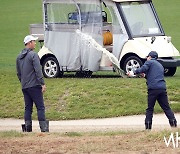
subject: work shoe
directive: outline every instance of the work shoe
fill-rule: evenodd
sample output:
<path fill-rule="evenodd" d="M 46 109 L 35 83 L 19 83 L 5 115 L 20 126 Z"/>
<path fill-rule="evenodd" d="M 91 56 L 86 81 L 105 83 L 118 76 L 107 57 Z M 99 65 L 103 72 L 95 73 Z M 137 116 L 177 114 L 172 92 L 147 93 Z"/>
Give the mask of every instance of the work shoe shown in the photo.
<path fill-rule="evenodd" d="M 49 121 L 39 121 L 39 127 L 40 125 L 41 132 L 49 132 Z"/>
<path fill-rule="evenodd" d="M 25 124 L 20 125 L 22 126 L 22 131 L 25 132 L 32 132 L 32 121 L 25 121 Z"/>
<path fill-rule="evenodd" d="M 171 119 L 173 120 L 169 120 L 169 123 L 171 127 L 177 127 L 177 123 L 176 119 Z"/>
<path fill-rule="evenodd" d="M 145 123 L 145 129 L 147 130 L 151 130 L 152 128 L 152 122 L 148 121 L 146 122 Z"/>

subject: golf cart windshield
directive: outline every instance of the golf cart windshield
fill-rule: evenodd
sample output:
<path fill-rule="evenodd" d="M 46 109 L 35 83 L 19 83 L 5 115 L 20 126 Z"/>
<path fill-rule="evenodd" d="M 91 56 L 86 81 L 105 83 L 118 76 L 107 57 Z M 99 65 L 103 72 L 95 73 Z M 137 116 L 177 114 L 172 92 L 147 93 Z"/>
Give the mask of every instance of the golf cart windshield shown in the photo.
<path fill-rule="evenodd" d="M 161 26 L 156 14 L 152 6 L 149 2 L 127 2 L 123 3 L 119 3 L 121 9 L 125 19 L 125 21 L 130 32 L 133 37 L 145 36 L 164 35 L 164 33 Z"/>

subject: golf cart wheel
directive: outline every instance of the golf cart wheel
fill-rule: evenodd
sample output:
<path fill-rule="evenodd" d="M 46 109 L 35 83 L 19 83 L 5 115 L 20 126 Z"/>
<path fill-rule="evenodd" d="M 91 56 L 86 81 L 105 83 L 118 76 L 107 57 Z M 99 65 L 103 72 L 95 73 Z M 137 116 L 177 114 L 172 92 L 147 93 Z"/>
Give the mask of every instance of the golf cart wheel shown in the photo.
<path fill-rule="evenodd" d="M 170 67 L 168 68 L 164 68 L 164 75 L 167 76 L 173 76 L 176 72 L 177 67 Z"/>
<path fill-rule="evenodd" d="M 144 63 L 140 60 L 141 59 L 135 56 L 131 56 L 129 57 L 125 60 L 123 70 L 126 72 L 133 71 L 131 70 L 136 70 L 136 69 L 141 67 L 143 64 Z"/>
<path fill-rule="evenodd" d="M 62 77 L 63 73 L 59 71 L 61 70 L 60 69 L 59 64 L 56 58 L 54 57 L 48 57 L 43 61 L 42 66 L 42 70 L 44 77 L 49 78 L 55 78 L 61 75 Z"/>

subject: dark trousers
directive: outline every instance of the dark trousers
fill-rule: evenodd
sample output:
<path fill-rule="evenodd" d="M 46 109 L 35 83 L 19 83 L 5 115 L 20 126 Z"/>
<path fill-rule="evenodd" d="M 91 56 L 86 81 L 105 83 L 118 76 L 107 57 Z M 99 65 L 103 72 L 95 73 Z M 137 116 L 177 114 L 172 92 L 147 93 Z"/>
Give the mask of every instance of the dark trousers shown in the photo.
<path fill-rule="evenodd" d="M 33 106 L 33 102 L 35 103 L 37 110 L 38 119 L 39 121 L 43 121 L 47 120 L 45 118 L 45 108 L 44 103 L 42 90 L 41 86 L 35 86 L 37 87 L 33 87 L 25 89 L 22 90 L 24 95 L 25 107 L 24 120 L 27 121 L 31 121 L 32 119 Z"/>
<path fill-rule="evenodd" d="M 156 100 L 157 100 L 160 106 L 163 110 L 165 114 L 170 121 L 175 119 L 174 113 L 172 111 L 169 105 L 168 100 L 167 94 L 166 90 L 162 89 L 157 89 L 159 90 L 148 90 L 148 106 L 146 110 L 146 116 L 145 123 L 152 123 L 153 113 Z"/>

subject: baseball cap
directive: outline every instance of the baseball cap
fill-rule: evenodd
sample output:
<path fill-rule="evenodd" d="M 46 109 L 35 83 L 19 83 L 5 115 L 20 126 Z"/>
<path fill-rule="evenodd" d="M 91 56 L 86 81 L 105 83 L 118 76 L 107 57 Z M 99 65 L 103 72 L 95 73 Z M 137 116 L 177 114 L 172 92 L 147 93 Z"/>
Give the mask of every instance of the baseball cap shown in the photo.
<path fill-rule="evenodd" d="M 31 35 L 27 35 L 24 39 L 24 44 L 26 44 L 31 41 L 34 41 L 38 39 L 38 37 L 35 37 Z"/>
<path fill-rule="evenodd" d="M 151 51 L 148 55 L 147 57 L 151 56 L 153 58 L 157 59 L 158 57 L 158 53 L 155 51 Z"/>

